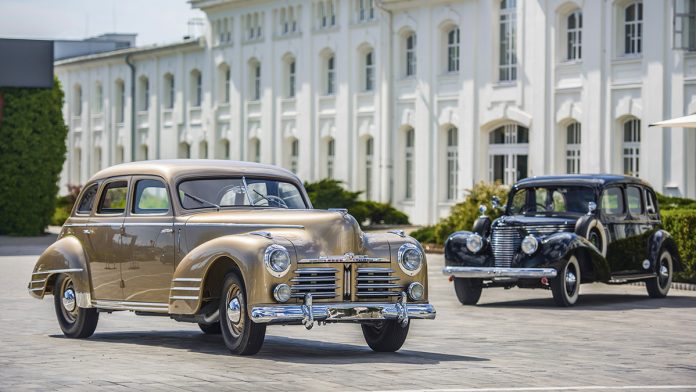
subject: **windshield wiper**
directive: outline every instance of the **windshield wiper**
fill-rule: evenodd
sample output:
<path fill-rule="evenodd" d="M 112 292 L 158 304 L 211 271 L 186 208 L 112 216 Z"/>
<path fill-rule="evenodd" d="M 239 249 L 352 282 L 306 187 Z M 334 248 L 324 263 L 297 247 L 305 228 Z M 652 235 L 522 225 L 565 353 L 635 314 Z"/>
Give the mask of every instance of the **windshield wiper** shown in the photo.
<path fill-rule="evenodd" d="M 214 207 L 219 211 L 220 210 L 220 206 L 216 204 L 203 199 L 196 196 L 190 194 L 184 191 L 181 191 L 184 195 L 202 204 L 207 204 Z"/>

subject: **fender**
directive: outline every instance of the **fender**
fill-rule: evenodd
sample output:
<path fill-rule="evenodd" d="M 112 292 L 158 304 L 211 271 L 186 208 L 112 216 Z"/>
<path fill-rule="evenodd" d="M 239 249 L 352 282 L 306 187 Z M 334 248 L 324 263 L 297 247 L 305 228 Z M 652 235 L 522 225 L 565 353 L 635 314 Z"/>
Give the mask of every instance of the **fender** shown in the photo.
<path fill-rule="evenodd" d="M 450 235 L 446 241 L 444 246 L 445 262 L 446 265 L 482 266 L 493 266 L 493 261 L 491 256 L 488 238 L 484 236 L 484 246 L 478 254 L 473 254 L 466 248 L 466 244 L 468 237 L 476 233 L 469 231 L 459 231 Z"/>
<path fill-rule="evenodd" d="M 34 267 L 31 280 L 28 286 L 29 294 L 38 299 L 42 299 L 45 294 L 53 294 L 53 285 L 59 273 L 68 274 L 73 281 L 76 292 L 78 306 L 85 308 L 92 307 L 91 300 L 92 287 L 85 253 L 79 240 L 73 236 L 66 236 L 61 238 L 46 249 L 39 258 Z"/>
<path fill-rule="evenodd" d="M 576 221 L 574 233 L 589 240 L 591 232 L 594 228 L 599 235 L 600 248 L 598 249 L 603 257 L 607 257 L 608 237 L 606 229 L 599 219 L 592 215 L 584 215 Z"/>
<path fill-rule="evenodd" d="M 530 268 L 545 265 L 551 265 L 556 268 L 560 268 L 562 263 L 569 255 L 573 254 L 577 255 L 585 276 L 590 276 L 587 270 L 590 266 L 594 274 L 594 280 L 603 281 L 607 281 L 610 279 L 611 271 L 609 264 L 606 259 L 594 245 L 590 243 L 587 239 L 574 233 L 564 232 L 557 233 L 541 238 L 538 252 L 526 258 L 521 252 L 517 255 L 522 257 L 519 261 L 520 266 Z"/>
<path fill-rule="evenodd" d="M 657 273 L 657 262 L 661 251 L 664 247 L 672 254 L 674 266 L 673 264 L 674 272 L 684 272 L 684 267 L 680 257 L 678 247 L 675 241 L 669 232 L 660 229 L 653 233 L 648 242 L 648 250 L 649 258 L 652 263 L 652 270 Z"/>
<path fill-rule="evenodd" d="M 203 304 L 206 284 L 211 279 L 218 278 L 222 280 L 223 276 L 210 276 L 216 263 L 226 259 L 232 262 L 241 275 L 247 291 L 247 306 L 250 312 L 252 305 L 273 302 L 272 295 L 272 290 L 276 283 L 284 282 L 290 278 L 291 272 L 280 278 L 273 277 L 267 271 L 263 260 L 265 251 L 268 246 L 275 243 L 286 247 L 290 253 L 291 259 L 290 272 L 297 266 L 297 258 L 293 244 L 281 237 L 268 238 L 263 236 L 250 234 L 235 234 L 215 238 L 200 245 L 190 251 L 177 265 L 171 284 L 169 304 L 169 313 L 191 315 L 197 313 Z"/>
<path fill-rule="evenodd" d="M 477 218 L 473 225 L 472 232 L 477 233 L 484 238 L 488 238 L 491 232 L 492 221 L 491 221 L 490 217 L 486 216 L 482 216 Z"/>

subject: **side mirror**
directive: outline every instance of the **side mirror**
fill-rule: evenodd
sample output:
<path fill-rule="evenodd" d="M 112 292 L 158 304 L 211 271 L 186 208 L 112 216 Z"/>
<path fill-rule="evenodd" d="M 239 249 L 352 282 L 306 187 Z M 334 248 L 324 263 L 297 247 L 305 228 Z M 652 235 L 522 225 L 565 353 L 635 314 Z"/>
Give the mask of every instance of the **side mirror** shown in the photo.
<path fill-rule="evenodd" d="M 491 200 L 492 200 L 491 203 L 493 208 L 496 209 L 500 208 L 500 200 L 497 196 L 493 196 Z"/>
<path fill-rule="evenodd" d="M 588 204 L 588 213 L 586 214 L 590 215 L 596 210 L 597 206 L 595 202 L 591 201 Z"/>
<path fill-rule="evenodd" d="M 485 214 L 487 210 L 487 207 L 483 204 L 482 203 L 479 207 L 479 212 L 481 217 L 487 216 Z"/>

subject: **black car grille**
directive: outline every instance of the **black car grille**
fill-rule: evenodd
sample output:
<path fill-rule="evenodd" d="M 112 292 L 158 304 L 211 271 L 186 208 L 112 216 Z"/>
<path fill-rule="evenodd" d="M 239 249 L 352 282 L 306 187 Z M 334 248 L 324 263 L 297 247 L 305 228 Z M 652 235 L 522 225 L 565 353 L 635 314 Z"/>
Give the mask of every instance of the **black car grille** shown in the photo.
<path fill-rule="evenodd" d="M 565 225 L 557 225 L 519 226 L 498 226 L 493 228 L 491 239 L 491 245 L 496 267 L 507 268 L 511 266 L 512 260 L 515 254 L 519 251 L 523 236 L 525 232 L 537 236 L 544 236 L 558 232 L 574 231 L 574 225 L 569 224 Z"/>

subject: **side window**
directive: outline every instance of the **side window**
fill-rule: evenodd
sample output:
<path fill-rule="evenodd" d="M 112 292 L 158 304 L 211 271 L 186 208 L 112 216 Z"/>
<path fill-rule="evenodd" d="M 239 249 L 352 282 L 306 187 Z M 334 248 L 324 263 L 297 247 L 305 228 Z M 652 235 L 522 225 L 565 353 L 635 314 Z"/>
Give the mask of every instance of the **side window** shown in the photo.
<path fill-rule="evenodd" d="M 98 184 L 93 184 L 88 187 L 83 194 L 78 204 L 76 212 L 78 214 L 89 214 L 91 211 L 94 204 L 94 200 L 95 200 L 98 188 Z"/>
<path fill-rule="evenodd" d="M 565 212 L 566 210 L 565 196 L 562 192 L 558 190 L 554 190 L 552 194 L 552 200 L 553 204 L 552 208 L 554 212 Z"/>
<path fill-rule="evenodd" d="M 657 203 L 655 198 L 655 194 L 650 190 L 646 189 L 645 191 L 646 199 L 646 210 L 647 214 L 657 214 Z"/>
<path fill-rule="evenodd" d="M 633 215 L 639 215 L 643 214 L 643 206 L 641 194 L 642 193 L 640 188 L 633 186 L 629 186 L 626 190 L 627 200 L 629 212 Z"/>
<path fill-rule="evenodd" d="M 511 214 L 517 214 L 522 213 L 526 208 L 526 200 L 527 190 L 520 190 L 515 193 L 512 199 L 511 208 Z"/>
<path fill-rule="evenodd" d="M 103 192 L 97 212 L 101 214 L 116 214 L 123 213 L 126 205 L 127 190 L 128 183 L 125 181 L 116 181 L 106 185 Z"/>
<path fill-rule="evenodd" d="M 136 185 L 132 212 L 136 214 L 159 214 L 168 212 L 170 206 L 169 199 L 166 187 L 163 182 L 158 180 L 147 179 L 137 181 Z"/>
<path fill-rule="evenodd" d="M 539 188 L 534 190 L 535 200 L 535 207 L 534 207 L 536 211 L 546 211 L 547 203 L 548 192 L 547 189 L 543 188 Z"/>
<path fill-rule="evenodd" d="M 616 187 L 612 187 L 604 190 L 602 194 L 601 201 L 601 208 L 603 213 L 607 215 L 619 215 L 623 214 L 625 210 L 623 197 L 621 188 Z"/>

